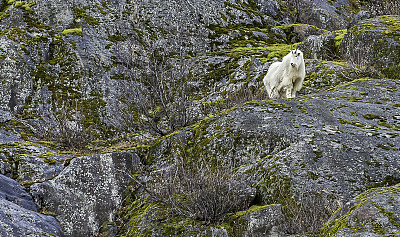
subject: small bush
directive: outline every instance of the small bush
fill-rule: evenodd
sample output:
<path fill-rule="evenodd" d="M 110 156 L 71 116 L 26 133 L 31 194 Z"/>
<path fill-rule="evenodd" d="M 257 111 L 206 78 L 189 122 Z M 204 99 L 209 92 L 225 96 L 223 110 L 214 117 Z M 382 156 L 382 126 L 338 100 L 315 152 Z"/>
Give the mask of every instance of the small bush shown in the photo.
<path fill-rule="evenodd" d="M 330 194 L 323 192 L 302 192 L 296 197 L 287 201 L 285 208 L 283 210 L 284 215 L 286 216 L 287 220 L 284 225 L 285 231 L 289 234 L 309 233 L 313 236 L 318 236 L 318 234 L 321 230 L 323 226 L 328 220 L 334 212 L 339 206 L 338 205 Z"/>
<path fill-rule="evenodd" d="M 204 162 L 200 162 L 188 163 L 182 160 L 174 166 L 171 166 L 168 170 L 158 174 L 149 188 L 154 201 L 163 203 L 170 211 L 173 216 L 187 217 L 196 220 L 203 221 L 207 223 L 219 223 L 223 221 L 227 213 L 231 213 L 248 208 L 250 201 L 245 194 L 246 185 L 240 180 L 234 178 L 231 172 L 226 168 L 212 166 Z"/>
<path fill-rule="evenodd" d="M 295 195 L 291 190 L 291 183 L 290 179 L 273 175 L 263 183 L 259 185 L 259 196 L 257 201 L 269 204 L 273 204 L 280 203 L 283 207 L 283 213 L 286 219 L 286 220 L 281 227 L 283 232 L 290 234 L 301 234 L 306 233 L 312 236 L 318 236 L 319 233 L 323 226 L 334 212 L 340 207 L 333 195 L 326 192 L 310 191 L 311 190 L 318 190 L 314 187 L 309 187 L 309 184 L 305 184 L 301 191 L 298 191 Z"/>
<path fill-rule="evenodd" d="M 75 118 L 73 120 L 64 109 L 55 114 L 54 123 L 49 123 L 44 126 L 38 125 L 35 131 L 36 135 L 40 138 L 45 140 L 49 140 L 57 142 L 60 146 L 67 149 L 76 150 L 85 150 L 90 141 L 93 139 L 93 135 L 86 129 L 82 126 L 83 115 L 75 114 Z"/>
<path fill-rule="evenodd" d="M 238 90 L 227 95 L 223 98 L 210 102 L 204 102 L 200 108 L 203 114 L 217 113 L 249 101 L 256 100 L 263 100 L 269 97 L 268 96 L 264 89 L 264 84 L 261 85 L 261 89 L 254 86 L 249 86 L 246 84 L 241 86 Z"/>

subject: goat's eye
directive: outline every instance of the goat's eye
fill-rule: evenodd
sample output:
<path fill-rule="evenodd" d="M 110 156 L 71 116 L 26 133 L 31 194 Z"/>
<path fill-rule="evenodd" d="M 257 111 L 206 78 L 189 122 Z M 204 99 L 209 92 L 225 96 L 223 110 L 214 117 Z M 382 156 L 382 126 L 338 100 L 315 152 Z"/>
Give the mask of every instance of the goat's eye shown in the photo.
<path fill-rule="evenodd" d="M 300 56 L 300 53 L 298 53 L 298 56 Z"/>

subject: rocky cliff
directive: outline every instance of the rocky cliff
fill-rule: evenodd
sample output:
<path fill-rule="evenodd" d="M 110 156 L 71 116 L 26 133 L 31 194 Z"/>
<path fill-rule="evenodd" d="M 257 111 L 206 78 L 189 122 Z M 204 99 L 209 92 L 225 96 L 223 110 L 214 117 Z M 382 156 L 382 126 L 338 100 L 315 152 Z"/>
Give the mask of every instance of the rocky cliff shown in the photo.
<path fill-rule="evenodd" d="M 4 0 L 0 2 L 0 192 L 0 236 L 287 236 L 291 235 L 356 236 L 396 235 L 400 233 L 399 189 L 400 110 L 399 89 L 400 20 L 397 3 L 386 1 L 379 5 L 362 1 L 346 1 L 209 0 L 61 1 L 55 0 L 33 1 Z M 294 43 L 304 52 L 307 72 L 303 88 L 295 99 L 269 101 L 261 81 L 271 62 L 286 55 Z"/>

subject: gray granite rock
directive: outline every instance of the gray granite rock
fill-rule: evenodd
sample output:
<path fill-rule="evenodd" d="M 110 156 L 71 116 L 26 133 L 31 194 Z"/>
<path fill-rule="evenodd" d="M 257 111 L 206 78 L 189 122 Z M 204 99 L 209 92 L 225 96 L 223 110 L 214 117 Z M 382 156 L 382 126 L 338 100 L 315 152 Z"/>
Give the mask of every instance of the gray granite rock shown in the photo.
<path fill-rule="evenodd" d="M 280 230 L 280 225 L 285 221 L 285 217 L 282 212 L 282 207 L 278 204 L 276 205 L 270 205 L 250 214 L 245 215 L 242 217 L 248 221 L 248 227 L 244 235 L 245 236 L 257 237 L 266 236 L 277 237 L 282 236 L 286 236 L 283 231 Z"/>
<path fill-rule="evenodd" d="M 60 225 L 54 217 L 38 213 L 37 208 L 32 198 L 19 183 L 5 176 L 0 175 L 0 235 L 4 237 L 42 236 L 62 236 L 62 231 Z"/>
<path fill-rule="evenodd" d="M 337 57 L 336 54 L 337 54 L 337 50 L 335 47 L 335 34 L 325 34 L 323 35 L 314 35 L 308 36 L 305 40 L 299 47 L 300 51 L 301 49 L 304 54 L 304 57 L 308 59 L 331 60 L 332 60 Z"/>
<path fill-rule="evenodd" d="M 0 198 L 0 235 L 3 237 L 14 237 L 37 236 L 63 236 L 61 228 L 59 224 L 55 218 L 51 216 L 47 216 L 21 207 L 12 202 L 8 201 L 4 199 Z"/>
<path fill-rule="evenodd" d="M 60 223 L 66 236 L 89 236 L 96 235 L 103 223 L 112 222 L 117 211 L 121 206 L 124 197 L 124 193 L 126 189 L 131 182 L 131 172 L 140 169 L 140 160 L 135 154 L 127 152 L 116 152 L 118 153 L 102 154 L 82 157 L 73 159 L 68 167 L 63 170 L 58 176 L 51 180 L 41 183 L 32 185 L 30 189 L 36 203 L 41 209 L 57 214 L 56 218 Z"/>
<path fill-rule="evenodd" d="M 10 112 L 8 111 L 0 110 L 0 123 L 3 123 L 8 121 L 11 120 L 12 116 Z"/>
<path fill-rule="evenodd" d="M 311 1 L 305 0 L 301 0 L 297 2 L 300 6 L 300 9 L 298 13 L 298 21 L 303 23 L 316 26 L 319 28 L 329 30 L 337 30 L 341 29 L 346 28 L 347 24 L 346 18 L 352 15 L 346 11 L 346 7 L 350 4 L 348 0 L 333 1 L 335 2 L 324 0 Z"/>
<path fill-rule="evenodd" d="M 23 208 L 33 211 L 37 211 L 37 208 L 33 201 L 32 197 L 29 195 L 19 183 L 12 179 L 0 174 L 0 199 L 3 199 L 11 202 Z"/>

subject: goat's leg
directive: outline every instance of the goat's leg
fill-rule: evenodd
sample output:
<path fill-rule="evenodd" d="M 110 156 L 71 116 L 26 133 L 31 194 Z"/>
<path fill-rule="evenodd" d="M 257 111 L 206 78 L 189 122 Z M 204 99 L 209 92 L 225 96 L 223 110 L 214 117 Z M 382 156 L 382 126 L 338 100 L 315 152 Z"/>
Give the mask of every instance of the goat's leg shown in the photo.
<path fill-rule="evenodd" d="M 299 79 L 296 79 L 293 86 L 292 97 L 296 97 L 296 92 L 300 91 L 301 87 L 302 89 L 303 79 L 301 78 L 297 78 Z"/>
<path fill-rule="evenodd" d="M 286 98 L 291 98 L 295 97 L 293 95 L 293 90 L 295 95 L 295 91 L 293 89 L 293 85 L 289 85 L 285 87 L 286 91 Z"/>
<path fill-rule="evenodd" d="M 272 88 L 271 88 L 269 96 L 270 99 L 274 99 L 278 98 L 278 94 L 277 89 L 278 88 L 274 87 Z"/>

